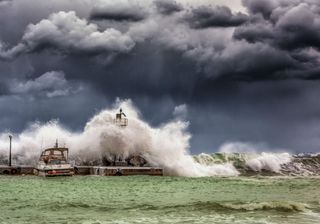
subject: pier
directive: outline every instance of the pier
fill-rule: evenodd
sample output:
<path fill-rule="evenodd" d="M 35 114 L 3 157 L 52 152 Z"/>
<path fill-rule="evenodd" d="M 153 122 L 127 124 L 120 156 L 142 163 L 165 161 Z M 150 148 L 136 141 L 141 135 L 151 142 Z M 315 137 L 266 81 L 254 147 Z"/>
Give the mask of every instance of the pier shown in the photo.
<path fill-rule="evenodd" d="M 141 167 L 119 166 L 115 167 L 111 166 L 74 166 L 74 175 L 88 175 L 111 176 L 125 176 L 140 175 L 159 176 L 163 176 L 163 169 L 156 167 Z M 33 166 L 21 165 L 23 166 L 0 166 L 0 175 L 34 175 L 34 170 L 37 168 Z"/>
<path fill-rule="evenodd" d="M 33 175 L 34 167 L 32 166 L 10 166 L 0 165 L 0 175 Z"/>

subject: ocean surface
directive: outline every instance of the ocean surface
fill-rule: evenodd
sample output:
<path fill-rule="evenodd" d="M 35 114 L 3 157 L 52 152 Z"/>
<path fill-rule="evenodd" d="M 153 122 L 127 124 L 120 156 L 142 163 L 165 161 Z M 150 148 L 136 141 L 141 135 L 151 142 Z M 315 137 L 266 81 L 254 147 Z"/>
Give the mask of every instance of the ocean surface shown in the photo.
<path fill-rule="evenodd" d="M 70 177 L 44 178 L 32 176 L 0 176 L 0 223 L 81 223 L 85 224 L 114 223 L 124 224 L 129 223 L 228 223 L 264 224 L 271 223 L 291 224 L 320 223 L 320 178 L 316 177 L 215 177 L 198 178 L 176 177 L 155 177 L 143 176 L 121 177 L 81 176 Z"/>

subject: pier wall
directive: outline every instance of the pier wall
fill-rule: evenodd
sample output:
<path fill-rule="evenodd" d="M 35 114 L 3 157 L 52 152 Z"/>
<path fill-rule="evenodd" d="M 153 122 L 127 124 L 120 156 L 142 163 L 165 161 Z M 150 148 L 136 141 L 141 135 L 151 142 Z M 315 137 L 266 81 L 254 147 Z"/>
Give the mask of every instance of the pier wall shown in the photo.
<path fill-rule="evenodd" d="M 74 167 L 75 175 L 89 175 L 112 176 L 122 176 L 139 175 L 162 176 L 163 176 L 163 170 L 162 168 L 152 167 L 126 167 L 116 166 L 118 167 L 112 166 L 76 166 Z M 0 175 L 34 175 L 34 171 L 35 167 L 31 166 L 0 166 Z"/>
<path fill-rule="evenodd" d="M 34 166 L 0 166 L 0 175 L 33 175 Z"/>

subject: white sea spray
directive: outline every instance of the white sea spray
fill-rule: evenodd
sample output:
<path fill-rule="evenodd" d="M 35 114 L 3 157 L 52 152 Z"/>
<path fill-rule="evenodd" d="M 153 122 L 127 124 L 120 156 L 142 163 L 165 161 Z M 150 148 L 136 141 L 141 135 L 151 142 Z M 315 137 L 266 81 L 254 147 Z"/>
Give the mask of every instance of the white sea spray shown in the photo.
<path fill-rule="evenodd" d="M 101 160 L 102 157 L 110 157 L 115 155 L 122 160 L 132 154 L 138 154 L 144 157 L 151 165 L 163 167 L 166 175 L 195 176 L 193 177 L 222 175 L 227 176 L 240 174 L 232 164 L 211 164 L 209 165 L 197 163 L 189 153 L 189 143 L 191 135 L 187 130 L 189 123 L 178 119 L 175 119 L 158 127 L 152 127 L 140 118 L 139 113 L 130 100 L 119 101 L 119 99 L 112 109 L 103 110 L 88 121 L 82 132 L 73 132 L 66 129 L 57 121 L 53 121 L 43 124 L 36 123 L 32 125 L 22 133 L 14 134 L 13 154 L 17 155 L 18 160 L 27 163 L 35 163 L 42 148 L 51 147 L 58 138 L 61 145 L 67 146 L 70 150 L 70 157 L 76 161 L 87 162 Z M 124 128 L 114 124 L 113 119 L 120 107 L 126 112 L 129 119 L 129 125 Z M 5 154 L 8 142 L 8 133 L 1 133 L 0 138 L 1 154 Z"/>

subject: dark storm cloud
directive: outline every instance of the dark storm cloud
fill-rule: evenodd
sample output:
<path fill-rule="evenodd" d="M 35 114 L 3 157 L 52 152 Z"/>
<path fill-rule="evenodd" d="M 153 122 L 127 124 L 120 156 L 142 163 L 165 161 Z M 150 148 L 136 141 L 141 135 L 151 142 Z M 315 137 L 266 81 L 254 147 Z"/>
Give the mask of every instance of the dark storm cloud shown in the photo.
<path fill-rule="evenodd" d="M 84 17 L 79 17 L 75 11 L 65 11 L 54 12 L 37 22 L 27 25 L 20 41 L 12 46 L 0 41 L 0 58 L 7 60 L 15 58 L 22 54 L 48 50 L 62 54 L 91 54 L 106 64 L 113 62 L 118 54 L 126 54 L 134 52 L 135 45 L 147 44 L 148 41 L 156 46 L 167 48 L 177 51 L 185 57 L 191 58 L 206 77 L 250 80 L 300 78 L 316 78 L 320 60 L 316 49 L 319 47 L 320 34 L 317 28 L 320 23 L 319 4 L 309 0 L 285 1 L 287 0 L 256 1 L 244 0 L 244 6 L 248 7 L 249 15 L 239 12 L 232 12 L 227 6 L 201 6 L 191 9 L 173 1 L 137 2 L 124 0 L 119 2 L 109 1 L 98 1 L 85 12 L 81 10 L 81 14 L 94 18 L 101 13 L 105 13 L 105 19 L 117 20 L 117 24 L 101 21 L 97 24 Z M 174 14 L 161 11 L 166 9 L 170 10 L 176 9 Z M 184 20 L 188 22 L 192 28 L 185 26 Z M 136 21 L 128 25 L 127 21 Z M 306 62 L 305 58 L 313 58 Z"/>
<path fill-rule="evenodd" d="M 214 43 L 214 37 L 210 40 L 202 40 L 192 46 L 193 42 L 190 38 L 189 46 L 182 51 L 199 63 L 207 77 L 223 77 L 227 79 L 253 80 L 272 79 L 282 79 L 299 78 L 303 79 L 316 78 L 319 70 L 319 55 L 318 50 L 320 42 L 320 36 L 317 28 L 320 23 L 319 4 L 314 1 L 287 1 L 283 0 L 275 1 L 249 1 L 243 1 L 249 12 L 248 16 L 240 13 L 236 14 L 232 13 L 231 10 L 225 7 L 203 7 L 197 8 L 192 11 L 191 15 L 198 15 L 193 17 L 187 14 L 189 21 L 193 27 L 199 28 L 231 26 L 236 26 L 234 31 L 229 30 L 233 38 L 225 42 L 220 47 L 210 46 L 209 42 Z M 211 28 L 211 33 L 216 31 Z M 219 32 L 225 32 L 220 29 Z M 312 59 L 306 61 L 306 58 Z"/>
<path fill-rule="evenodd" d="M 9 83 L 9 87 L 10 93 L 20 95 L 24 95 L 35 96 L 33 95 L 45 96 L 49 98 L 61 96 L 65 96 L 76 93 L 81 90 L 81 86 L 75 83 L 71 83 L 66 80 L 64 72 L 60 71 L 51 71 L 46 73 L 34 79 L 24 81 L 18 80 L 14 80 Z"/>
<path fill-rule="evenodd" d="M 114 2 L 107 1 L 103 2 L 100 2 L 102 3 L 96 5 L 91 12 L 90 17 L 91 19 L 98 20 L 111 20 L 123 22 L 127 21 L 131 21 L 135 22 L 140 21 L 144 19 L 148 16 L 148 13 L 146 9 L 136 3 L 128 1 L 129 2 Z"/>
<path fill-rule="evenodd" d="M 110 0 L 83 0 L 71 1 L 49 0 L 45 2 L 38 0 L 15 0 L 0 7 L 0 72 L 0 104 L 0 124 L 1 130 L 10 129 L 18 132 L 28 123 L 36 120 L 43 121 L 58 118 L 69 128 L 80 130 L 91 115 L 106 106 L 110 106 L 116 97 L 131 98 L 141 111 L 141 116 L 154 126 L 179 117 L 191 121 L 190 130 L 194 137 L 192 141 L 192 152 L 210 151 L 229 141 L 264 142 L 275 148 L 287 148 L 298 151 L 315 151 L 320 143 L 317 137 L 320 121 L 318 104 L 320 71 L 319 30 L 320 9 L 318 1 L 306 0 L 243 0 L 247 12 L 238 12 L 225 6 L 209 5 L 187 5 L 183 1 L 159 0 L 154 1 Z"/>
<path fill-rule="evenodd" d="M 243 0 L 243 5 L 248 8 L 249 12 L 253 14 L 260 14 L 264 16 L 266 18 L 270 17 L 270 14 L 271 16 L 273 10 L 278 7 L 281 3 L 286 1 L 276 0 L 258 0 L 260 1 L 254 0 Z"/>
<path fill-rule="evenodd" d="M 266 45 L 267 47 L 277 49 L 285 54 L 282 55 L 292 60 L 291 66 L 287 66 L 280 68 L 269 75 L 270 78 L 274 77 L 283 78 L 319 78 L 319 58 L 320 34 L 317 28 L 320 23 L 320 6 L 318 2 L 312 1 L 287 1 L 283 0 L 275 1 L 258 1 L 244 0 L 244 5 L 248 7 L 250 13 L 252 13 L 250 22 L 236 28 L 233 35 L 235 40 L 244 40 L 249 43 L 254 44 L 260 43 Z"/>
<path fill-rule="evenodd" d="M 286 5 L 284 9 L 280 6 L 268 12 L 271 13 L 271 17 L 261 21 L 248 24 L 237 29 L 234 36 L 238 39 L 244 39 L 250 42 L 264 42 L 282 48 L 290 50 L 299 48 L 312 47 L 319 48 L 320 40 L 320 33 L 317 28 L 320 23 L 320 19 L 319 12 L 320 8 L 317 4 L 300 3 L 298 4 Z"/>
<path fill-rule="evenodd" d="M 106 20 L 125 21 L 139 21 L 144 19 L 145 17 L 145 15 L 141 14 L 140 11 L 138 13 L 134 12 L 128 12 L 120 13 L 112 11 L 101 11 L 95 10 L 97 11 L 93 11 L 90 17 L 90 19 L 95 20 Z"/>
<path fill-rule="evenodd" d="M 273 29 L 272 24 L 266 21 L 264 21 L 260 23 L 251 23 L 245 26 L 238 27 L 235 31 L 234 34 L 234 38 L 237 39 L 244 39 L 250 43 L 261 42 L 270 42 L 275 36 L 274 30 Z"/>
<path fill-rule="evenodd" d="M 247 45 L 243 43 L 244 47 L 240 47 L 236 52 L 233 52 L 232 58 L 218 57 L 209 64 L 209 63 L 205 65 L 206 72 L 211 76 L 216 77 L 222 76 L 224 77 L 228 77 L 232 79 L 256 81 L 261 80 L 268 79 L 266 80 L 275 79 L 285 79 L 290 78 L 290 73 L 285 72 L 296 69 L 303 69 L 303 66 L 299 64 L 284 51 L 281 51 L 277 49 L 268 47 L 262 44 Z M 248 75 L 249 71 L 252 75 Z"/>
<path fill-rule="evenodd" d="M 113 29 L 107 29 L 102 32 L 99 31 L 97 25 L 88 22 L 84 19 L 80 19 L 75 13 L 74 11 L 66 12 L 60 12 L 51 14 L 48 19 L 44 19 L 36 24 L 30 24 L 26 29 L 20 43 L 10 49 L 6 50 L 0 42 L 0 59 L 12 59 L 24 53 L 32 52 L 46 48 L 50 48 L 57 49 L 71 53 L 82 53 L 95 54 L 105 52 L 128 52 L 135 44 L 131 38 L 117 30 Z"/>
<path fill-rule="evenodd" d="M 239 13 L 233 14 L 229 7 L 224 6 L 208 7 L 203 6 L 192 10 L 191 13 L 186 16 L 186 20 L 189 22 L 191 27 L 196 28 L 220 27 L 233 27 L 238 26 L 246 22 L 248 18 L 245 14 L 241 13 Z"/>
<path fill-rule="evenodd" d="M 182 11 L 183 10 L 183 6 L 175 1 L 173 0 L 157 0 L 154 2 L 157 9 L 160 13 L 165 15 L 169 15 L 173 13 Z"/>

